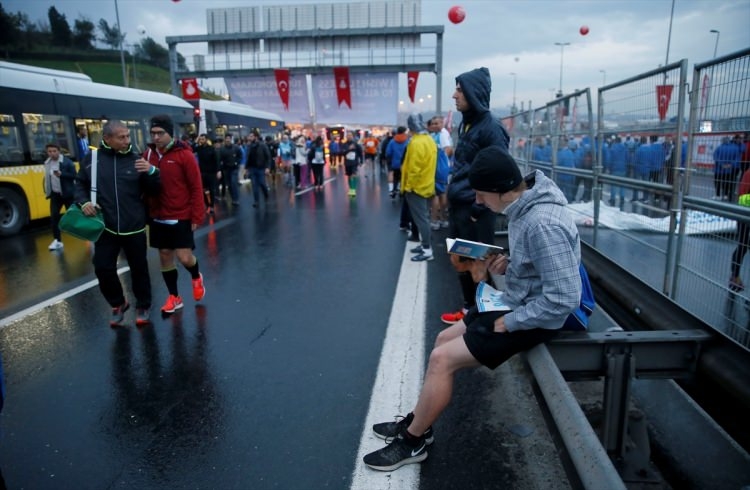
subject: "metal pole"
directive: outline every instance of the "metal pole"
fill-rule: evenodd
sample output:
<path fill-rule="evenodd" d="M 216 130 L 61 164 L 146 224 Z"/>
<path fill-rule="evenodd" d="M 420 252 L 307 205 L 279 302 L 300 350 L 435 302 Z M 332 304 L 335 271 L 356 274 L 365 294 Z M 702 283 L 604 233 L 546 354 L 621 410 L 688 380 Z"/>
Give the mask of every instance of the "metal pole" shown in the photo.
<path fill-rule="evenodd" d="M 566 42 L 562 43 L 560 42 L 556 42 L 555 45 L 560 46 L 561 52 L 560 69 L 559 86 L 559 90 L 557 96 L 562 98 L 563 92 L 562 88 L 563 72 L 563 65 L 564 47 L 570 45 L 570 42 Z"/>
<path fill-rule="evenodd" d="M 121 62 L 123 81 L 124 86 L 127 87 L 129 86 L 126 73 L 126 68 L 124 55 L 123 42 L 123 38 L 120 21 L 119 14 L 118 4 L 117 0 L 114 0 L 115 5 L 117 25 L 119 38 L 119 45 Z"/>
<path fill-rule="evenodd" d="M 513 78 L 513 100 L 511 110 L 511 114 L 515 114 L 517 112 L 516 109 L 516 88 L 517 74 L 513 72 L 509 73 Z"/>
<path fill-rule="evenodd" d="M 715 45 L 713 54 L 713 58 L 716 58 L 719 39 L 720 35 L 720 31 L 715 29 L 713 29 L 709 32 L 716 34 Z"/>
<path fill-rule="evenodd" d="M 671 12 L 669 26 L 668 38 L 666 54 L 665 66 L 669 65 L 669 53 L 671 40 L 671 36 L 673 19 L 675 0 L 672 0 Z M 666 72 L 665 74 L 665 80 L 666 78 Z"/>

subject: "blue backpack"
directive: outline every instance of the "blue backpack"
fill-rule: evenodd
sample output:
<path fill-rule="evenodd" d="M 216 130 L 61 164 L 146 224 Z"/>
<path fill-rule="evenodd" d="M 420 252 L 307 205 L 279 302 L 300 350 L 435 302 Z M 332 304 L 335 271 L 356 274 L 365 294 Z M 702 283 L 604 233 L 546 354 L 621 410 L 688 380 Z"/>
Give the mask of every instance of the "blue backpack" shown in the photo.
<path fill-rule="evenodd" d="M 589 323 L 589 318 L 593 312 L 595 307 L 595 300 L 593 290 L 591 286 L 587 272 L 582 262 L 578 265 L 582 284 L 581 300 L 579 306 L 568 316 L 561 330 L 586 331 Z"/>

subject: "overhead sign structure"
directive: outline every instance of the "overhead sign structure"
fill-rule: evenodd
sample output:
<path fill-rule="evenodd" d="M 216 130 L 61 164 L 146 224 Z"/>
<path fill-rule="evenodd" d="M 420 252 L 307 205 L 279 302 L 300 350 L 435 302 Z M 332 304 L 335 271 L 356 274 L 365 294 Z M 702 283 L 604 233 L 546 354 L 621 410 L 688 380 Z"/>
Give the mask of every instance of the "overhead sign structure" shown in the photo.
<path fill-rule="evenodd" d="M 435 93 L 442 94 L 442 75 L 443 25 L 421 26 L 422 0 L 376 0 L 371 2 L 323 3 L 300 5 L 279 5 L 207 10 L 207 34 L 168 36 L 171 85 L 175 93 L 179 92 L 178 80 L 189 77 L 202 78 L 224 78 L 231 99 L 262 110 L 282 114 L 287 122 L 321 124 L 334 108 L 351 113 L 360 111 L 364 99 L 355 83 L 360 74 L 378 77 L 389 74 L 388 80 L 397 79 L 399 73 L 408 72 L 413 80 L 409 87 L 409 99 L 415 99 L 418 73 L 435 73 Z M 371 120 L 361 120 L 361 124 L 395 124 L 400 100 L 397 83 L 384 99 L 375 104 Z M 193 69 L 178 65 L 177 46 L 186 43 L 206 43 L 208 51 L 204 58 L 196 59 Z M 323 76 L 330 82 L 331 105 L 325 95 L 317 94 L 306 101 L 308 76 L 313 80 Z M 357 122 L 349 115 L 332 122 Z M 441 96 L 434 98 L 437 112 L 441 112 Z M 434 43 L 426 42 L 426 36 L 435 36 Z M 333 69 L 340 73 L 337 81 Z M 349 83 L 343 73 L 348 70 Z M 286 92 L 287 72 L 289 88 Z"/>

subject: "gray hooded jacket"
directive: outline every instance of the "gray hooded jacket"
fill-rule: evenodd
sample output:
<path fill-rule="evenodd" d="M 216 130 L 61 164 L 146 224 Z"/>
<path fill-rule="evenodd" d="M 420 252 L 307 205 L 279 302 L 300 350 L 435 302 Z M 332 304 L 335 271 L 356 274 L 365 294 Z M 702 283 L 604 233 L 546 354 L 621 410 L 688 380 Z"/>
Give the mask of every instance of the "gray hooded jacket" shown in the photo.
<path fill-rule="evenodd" d="M 525 178 L 528 188 L 519 199 L 507 207 L 504 213 L 508 218 L 508 228 L 510 249 L 510 263 L 506 271 L 504 300 L 513 310 L 504 317 L 507 331 L 525 330 L 534 328 L 560 329 L 570 313 L 579 305 L 581 297 L 581 282 L 579 268 L 581 254 L 578 230 L 572 215 L 566 207 L 567 202 L 563 194 L 553 181 L 538 170 Z"/>

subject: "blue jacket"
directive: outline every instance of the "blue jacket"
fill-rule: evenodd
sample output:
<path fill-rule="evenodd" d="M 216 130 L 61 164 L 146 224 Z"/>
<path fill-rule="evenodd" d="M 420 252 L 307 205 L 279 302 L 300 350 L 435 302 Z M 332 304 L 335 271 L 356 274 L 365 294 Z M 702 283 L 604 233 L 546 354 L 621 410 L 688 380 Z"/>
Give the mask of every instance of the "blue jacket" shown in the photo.
<path fill-rule="evenodd" d="M 731 142 L 724 142 L 715 150 L 713 156 L 715 164 L 715 168 L 714 170 L 716 174 L 730 174 L 734 171 L 740 168 L 739 164 L 741 156 L 740 148 L 735 144 Z"/>
<path fill-rule="evenodd" d="M 627 167 L 628 150 L 622 142 L 612 144 L 609 152 L 608 169 L 613 175 L 623 176 L 626 175 Z"/>
<path fill-rule="evenodd" d="M 634 159 L 635 177 L 643 179 L 648 177 L 650 168 L 650 164 L 651 152 L 648 144 L 640 144 L 635 151 Z"/>
<path fill-rule="evenodd" d="M 473 204 L 475 200 L 475 193 L 471 187 L 468 178 L 469 170 L 476 154 L 482 149 L 494 145 L 508 150 L 509 136 L 502 124 L 492 114 L 489 109 L 491 86 L 491 81 L 489 70 L 483 67 L 460 75 L 456 79 L 456 84 L 460 86 L 471 109 L 462 113 L 462 121 L 459 128 L 458 140 L 454 152 L 453 176 L 447 192 L 449 201 L 454 204 Z"/>
<path fill-rule="evenodd" d="M 409 139 L 406 133 L 395 135 L 388 144 L 386 151 L 386 155 L 390 164 L 390 169 L 397 170 L 401 169 L 403 158 Z"/>

